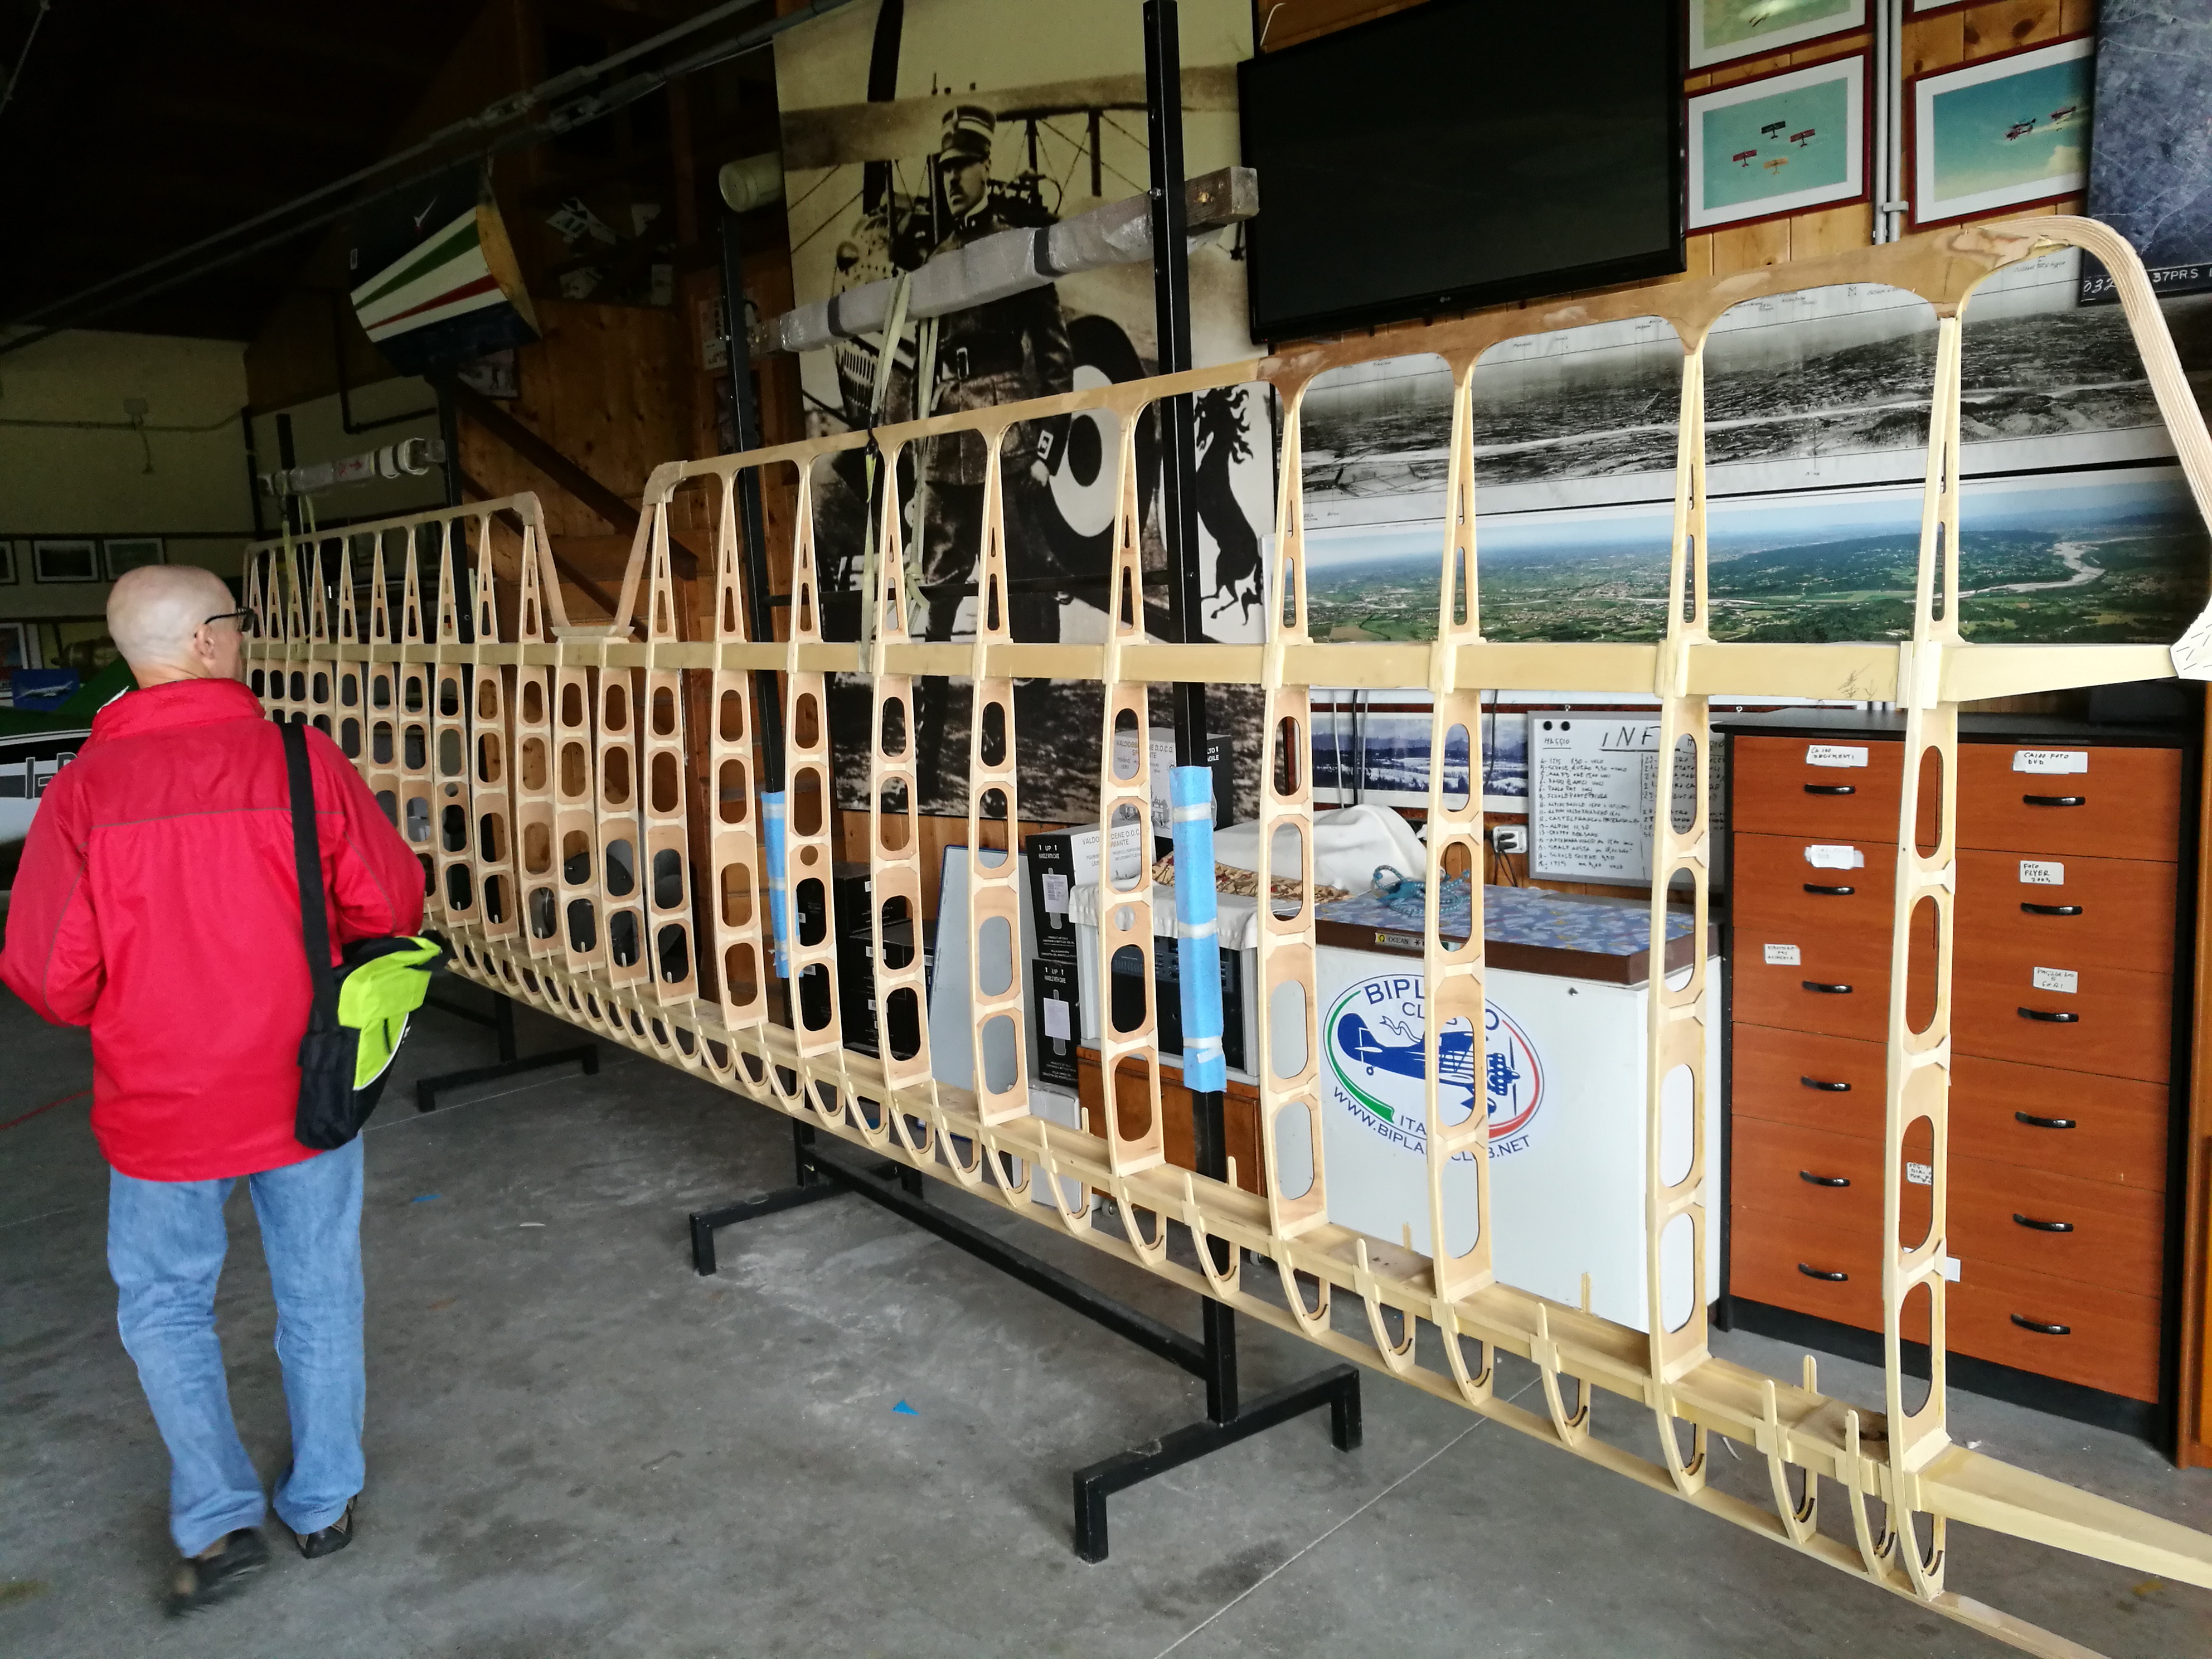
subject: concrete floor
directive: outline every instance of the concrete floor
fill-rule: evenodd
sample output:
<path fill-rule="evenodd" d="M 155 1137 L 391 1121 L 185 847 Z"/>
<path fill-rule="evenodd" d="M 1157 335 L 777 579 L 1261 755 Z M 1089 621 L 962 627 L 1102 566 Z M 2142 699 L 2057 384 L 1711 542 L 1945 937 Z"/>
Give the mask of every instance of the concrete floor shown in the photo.
<path fill-rule="evenodd" d="M 167 1564 L 165 1456 L 116 1336 L 103 1254 L 105 1173 L 77 1100 L 0 1132 L 0 1656 L 568 1659 L 568 1656 L 1996 1656 L 2009 1649 L 1380 1376 L 1366 1377 L 1364 1447 L 1333 1452 L 1321 1418 L 1302 1419 L 1113 1500 L 1113 1558 L 1087 1567 L 1069 1551 L 1070 1470 L 1200 1413 L 1197 1383 L 886 1212 L 845 1197 L 724 1234 L 719 1278 L 696 1279 L 684 1253 L 688 1209 L 783 1182 L 789 1165 L 784 1121 L 639 1057 L 611 1049 L 602 1076 L 486 1085 L 418 1119 L 404 1076 L 369 1134 L 365 1237 L 370 1290 L 369 1484 L 356 1546 L 328 1561 L 304 1563 L 271 1521 L 276 1566 L 236 1602 L 179 1626 L 156 1610 Z M 2120 1659 L 2212 1652 L 2212 1595 L 1964 1528 L 1953 1531 L 1952 1587 Z M 1954 1431 L 1996 1455 L 2194 1524 L 2212 1524 L 2212 1474 L 2176 1473 L 2149 1446 L 1954 1392 Z M 237 1194 L 221 1311 L 240 1428 L 264 1473 L 287 1455 L 270 1305 L 249 1204 Z M 83 1035 L 48 1030 L 0 992 L 0 1125 L 89 1079 Z M 997 1223 L 1132 1302 L 1194 1329 L 1191 1298 L 1083 1248 L 1008 1219 Z M 483 1062 L 489 1035 L 432 1013 L 407 1051 L 415 1073 Z M 1248 1396 L 1311 1370 L 1313 1350 L 1246 1322 Z M 1796 1355 L 1742 1334 L 1717 1339 L 1730 1355 L 1794 1376 Z M 1873 1402 L 1878 1374 L 1825 1360 L 1828 1390 Z M 1721 1485 L 1761 1493 L 1765 1469 L 1716 1450 Z M 1601 1396 L 1598 1426 L 1649 1449 L 1626 1407 Z M 526 1047 L 550 1046 L 565 1029 L 526 1013 Z"/>

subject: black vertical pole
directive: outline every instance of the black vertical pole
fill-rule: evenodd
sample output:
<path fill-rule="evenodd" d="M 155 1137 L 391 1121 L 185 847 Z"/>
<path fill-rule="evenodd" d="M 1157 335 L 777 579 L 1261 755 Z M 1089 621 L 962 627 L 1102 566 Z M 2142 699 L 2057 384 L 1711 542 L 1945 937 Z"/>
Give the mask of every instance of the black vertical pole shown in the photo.
<path fill-rule="evenodd" d="M 1179 21 L 1176 0 L 1146 0 L 1144 13 L 1151 179 L 1150 198 L 1160 373 L 1171 374 L 1193 368 L 1187 211 L 1181 106 Z M 1176 638 L 1184 643 L 1203 642 L 1195 494 L 1195 412 L 1192 398 L 1186 394 L 1157 403 L 1163 470 L 1159 501 L 1168 568 L 1170 617 Z M 1236 1417 L 1238 1408 L 1234 1313 L 1212 1297 L 1201 1298 L 1206 1361 L 1207 1415 L 1218 1423 Z M 1176 683 L 1172 695 L 1178 765 L 1210 765 L 1205 688 L 1201 682 Z M 1227 1178 L 1224 1094 L 1192 1091 L 1196 1173 L 1220 1181 Z M 1211 1240 L 1218 1271 L 1227 1267 L 1227 1243 Z"/>
<path fill-rule="evenodd" d="M 244 440 L 246 465 L 248 476 L 249 501 L 256 540 L 264 533 L 264 528 L 261 501 L 262 484 L 258 469 L 258 462 L 252 407 L 248 404 L 241 407 L 240 415 Z"/>
<path fill-rule="evenodd" d="M 289 532 L 296 537 L 301 532 L 301 526 L 297 497 L 290 492 L 289 475 L 296 465 L 291 417 L 289 412 L 279 412 L 275 418 L 280 475 L 285 481 L 286 488 L 279 499 L 284 525 Z"/>
<path fill-rule="evenodd" d="M 742 453 L 759 447 L 761 434 L 751 374 L 749 337 L 745 325 L 738 216 L 725 205 L 720 208 L 720 246 L 725 318 L 726 365 L 730 379 L 736 451 Z M 760 476 L 757 468 L 738 474 L 736 491 L 747 605 L 746 632 L 755 642 L 771 642 L 775 638 Z M 755 672 L 761 790 L 770 793 L 784 788 L 781 702 L 777 676 L 772 672 Z"/>
<path fill-rule="evenodd" d="M 447 507 L 460 507 L 463 497 L 462 469 L 458 434 L 458 402 L 451 375 L 440 375 L 434 379 L 441 436 L 446 450 L 444 467 Z"/>

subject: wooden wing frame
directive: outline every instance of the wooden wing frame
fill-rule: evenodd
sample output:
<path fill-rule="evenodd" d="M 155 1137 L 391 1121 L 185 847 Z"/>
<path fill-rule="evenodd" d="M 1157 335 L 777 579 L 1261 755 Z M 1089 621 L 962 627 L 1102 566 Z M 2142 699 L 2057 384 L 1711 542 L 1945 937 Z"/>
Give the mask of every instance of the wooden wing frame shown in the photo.
<path fill-rule="evenodd" d="M 2139 262 L 2123 239 L 2094 221 L 2055 217 L 1962 228 L 1727 276 L 1538 306 L 878 430 L 891 474 L 902 447 L 972 431 L 990 456 L 978 574 L 984 592 L 973 641 L 913 640 L 895 489 L 880 535 L 866 647 L 823 640 L 811 540 L 812 469 L 870 441 L 854 434 L 671 465 L 654 471 L 614 620 L 569 627 L 533 497 L 471 505 L 248 549 L 246 601 L 265 623 L 249 654 L 257 690 L 274 716 L 350 733 L 347 750 L 424 860 L 433 919 L 456 944 L 456 970 L 2031 1652 L 2087 1651 L 1949 1589 L 1944 1529 L 1953 1521 L 2212 1589 L 2212 1537 L 1995 1461 L 1953 1442 L 1946 1428 L 1941 1272 L 1945 1251 L 1957 708 L 1972 699 L 2172 676 L 2162 646 L 1994 646 L 1961 637 L 1957 623 L 1960 313 L 1991 272 L 2054 247 L 2081 247 L 2112 276 L 2200 514 L 2212 524 L 2212 448 Z M 1257 1194 L 1167 1164 L 1159 1137 L 1158 1030 L 1105 1034 L 1106 1076 L 1141 1072 L 1146 1116 L 1068 1127 L 1035 1115 L 1019 1066 L 1011 1080 L 987 1077 L 979 1034 L 975 1088 L 932 1078 L 920 959 L 913 679 L 951 674 L 970 683 L 969 844 L 1010 855 L 973 862 L 975 924 L 1003 919 L 1018 939 L 1013 683 L 1018 677 L 1094 681 L 1105 692 L 1100 828 L 1146 797 L 1146 688 L 1171 681 L 1258 686 L 1265 710 L 1261 890 L 1273 874 L 1311 878 L 1310 687 L 1426 688 L 1433 697 L 1432 754 L 1464 728 L 1471 762 L 1466 799 L 1431 783 L 1427 1046 L 1451 1019 L 1481 1029 L 1483 933 L 1455 951 L 1440 940 L 1434 895 L 1455 867 L 1480 868 L 1480 688 L 1656 695 L 1662 755 L 1695 750 L 1694 788 L 1655 806 L 1652 960 L 1663 962 L 1669 884 L 1703 935 L 1710 855 L 1707 699 L 1719 695 L 1881 700 L 1905 714 L 1884 1136 L 1885 1409 L 1868 1412 L 1714 1357 L 1706 1342 L 1705 1146 L 1670 1180 L 1661 1155 L 1671 1076 L 1700 1104 L 1709 1077 L 1704 963 L 1654 988 L 1646 1036 L 1647 1334 L 1499 1282 L 1479 1114 L 1452 1124 L 1428 1085 L 1431 1237 L 1373 1240 L 1330 1218 L 1320 1105 L 1311 905 L 1262 908 L 1260 1054 L 1274 1052 L 1281 988 L 1303 993 L 1303 1068 L 1260 1067 L 1262 1170 Z M 1843 283 L 1883 283 L 1926 300 L 1939 319 L 1914 623 L 1909 641 L 1842 645 L 1716 642 L 1707 629 L 1704 349 L 1731 305 Z M 1596 322 L 1656 317 L 1683 349 L 1677 488 L 1664 636 L 1656 642 L 1490 643 L 1480 634 L 1473 456 L 1475 362 L 1489 347 Z M 1307 630 L 1300 406 L 1327 369 L 1423 351 L 1449 366 L 1453 381 L 1451 449 L 1433 641 L 1316 642 Z M 1144 636 L 1133 433 L 1159 398 L 1261 381 L 1284 411 L 1266 638 L 1255 646 L 1159 644 Z M 828 880 L 832 802 L 825 676 L 866 676 L 871 684 L 869 857 L 883 1059 L 847 1048 L 828 939 L 793 938 L 792 969 L 820 975 L 826 994 L 795 1024 L 773 987 L 754 675 L 782 678 L 787 779 L 809 781 L 815 804 L 788 842 L 793 884 Z M 1102 644 L 1016 641 L 1006 600 L 1001 437 L 1012 422 L 1109 411 L 1121 423 L 1112 580 L 1124 602 Z M 734 488 L 746 471 L 797 474 L 792 626 L 782 640 L 747 638 Z M 671 601 L 669 509 L 678 487 L 698 479 L 720 493 L 711 614 L 687 617 Z M 1101 976 L 1116 950 L 1152 951 L 1150 874 L 1102 895 Z M 1668 1327 L 1658 1263 L 1669 1228 L 1688 1226 L 1699 1279 L 1688 1316 Z M 1773 1502 L 1756 1504 L 1707 1484 L 1714 1435 L 1765 1462 Z M 1919 1241 L 1899 1241 L 1906 1144 L 1932 1144 L 1932 1223 Z M 1590 1414 L 1601 1395 L 1650 1413 L 1656 1460 L 1595 1437 Z M 1929 1299 L 1933 1376 L 1907 1408 L 1903 1312 L 1914 1294 Z M 1936 954 L 1933 1016 L 1916 1027 L 1906 1006 L 1915 915 Z M 1018 946 L 1009 983 L 969 986 L 978 1019 L 1024 1018 Z M 1532 1361 L 1545 1409 L 1528 1410 L 1492 1388 L 1503 1352 Z M 1166 1248 L 1170 1219 L 1236 1248 L 1182 1265 Z M 1849 1511 L 1848 1540 L 1815 1525 L 1817 1480 L 1837 1484 Z M 888 999 L 914 999 L 917 1052 L 890 1053 Z M 1301 1112 L 1313 1168 L 1287 1192 L 1281 1149 Z M 1356 1297 L 1368 1315 L 1364 1336 L 1338 1328 L 1334 1294 Z M 1243 1253 L 1273 1262 L 1283 1297 L 1243 1279 Z M 1443 1176 L 1462 1152 L 1483 1171 L 1470 1199 Z M 1088 1194 L 1115 1200 L 1121 1227 L 1095 1226 Z M 633 917 L 635 950 L 610 950 L 611 921 Z M 914 931 L 893 966 L 889 905 Z M 704 755 L 704 791 L 683 787 L 686 757 Z M 1134 720 L 1136 775 L 1115 773 Z M 1051 1177 L 1051 1205 L 1030 1200 L 1030 1182 Z"/>

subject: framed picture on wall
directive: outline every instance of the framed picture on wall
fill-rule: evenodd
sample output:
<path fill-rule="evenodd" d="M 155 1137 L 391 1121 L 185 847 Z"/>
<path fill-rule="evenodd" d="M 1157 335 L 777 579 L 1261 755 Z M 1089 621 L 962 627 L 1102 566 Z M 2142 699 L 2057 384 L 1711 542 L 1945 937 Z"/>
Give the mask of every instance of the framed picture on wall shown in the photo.
<path fill-rule="evenodd" d="M 32 560 L 33 580 L 43 583 L 96 582 L 102 580 L 97 543 L 93 540 L 71 538 L 33 541 Z"/>
<path fill-rule="evenodd" d="M 103 544 L 106 575 L 112 581 L 127 570 L 165 562 L 164 542 L 159 538 L 106 538 Z"/>
<path fill-rule="evenodd" d="M 1869 0 L 1686 0 L 1687 70 L 1693 72 L 1716 64 L 1801 47 L 1869 27 Z"/>
<path fill-rule="evenodd" d="M 13 584 L 19 580 L 15 549 L 16 544 L 9 539 L 0 538 L 0 585 Z"/>
<path fill-rule="evenodd" d="M 1868 195 L 1866 58 L 1854 54 L 1691 96 L 1687 100 L 1688 193 L 1687 228 L 1691 232 L 1759 221 L 1814 208 L 1864 200 Z"/>
<path fill-rule="evenodd" d="M 1915 17 L 1942 12 L 1961 10 L 1973 4 L 1982 3 L 1984 0 L 1907 0 L 1907 15 Z"/>
<path fill-rule="evenodd" d="M 2087 185 L 2094 60 L 2094 40 L 2087 35 L 2005 53 L 1908 80 L 1905 101 L 1906 167 L 1911 186 L 1911 228 L 1923 228 L 2008 208 L 2049 203 L 2083 192 Z"/>
<path fill-rule="evenodd" d="M 36 666 L 33 624 L 24 622 L 0 622 L 0 671 Z"/>

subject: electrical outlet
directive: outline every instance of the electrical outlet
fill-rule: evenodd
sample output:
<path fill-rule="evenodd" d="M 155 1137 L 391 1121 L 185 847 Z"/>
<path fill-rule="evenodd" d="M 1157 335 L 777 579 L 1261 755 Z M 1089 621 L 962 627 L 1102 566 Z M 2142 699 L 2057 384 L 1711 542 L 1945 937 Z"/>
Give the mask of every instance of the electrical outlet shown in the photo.
<path fill-rule="evenodd" d="M 1502 824 L 1491 827 L 1489 834 L 1495 850 L 1502 854 L 1525 854 L 1528 847 L 1528 830 L 1525 825 Z"/>

